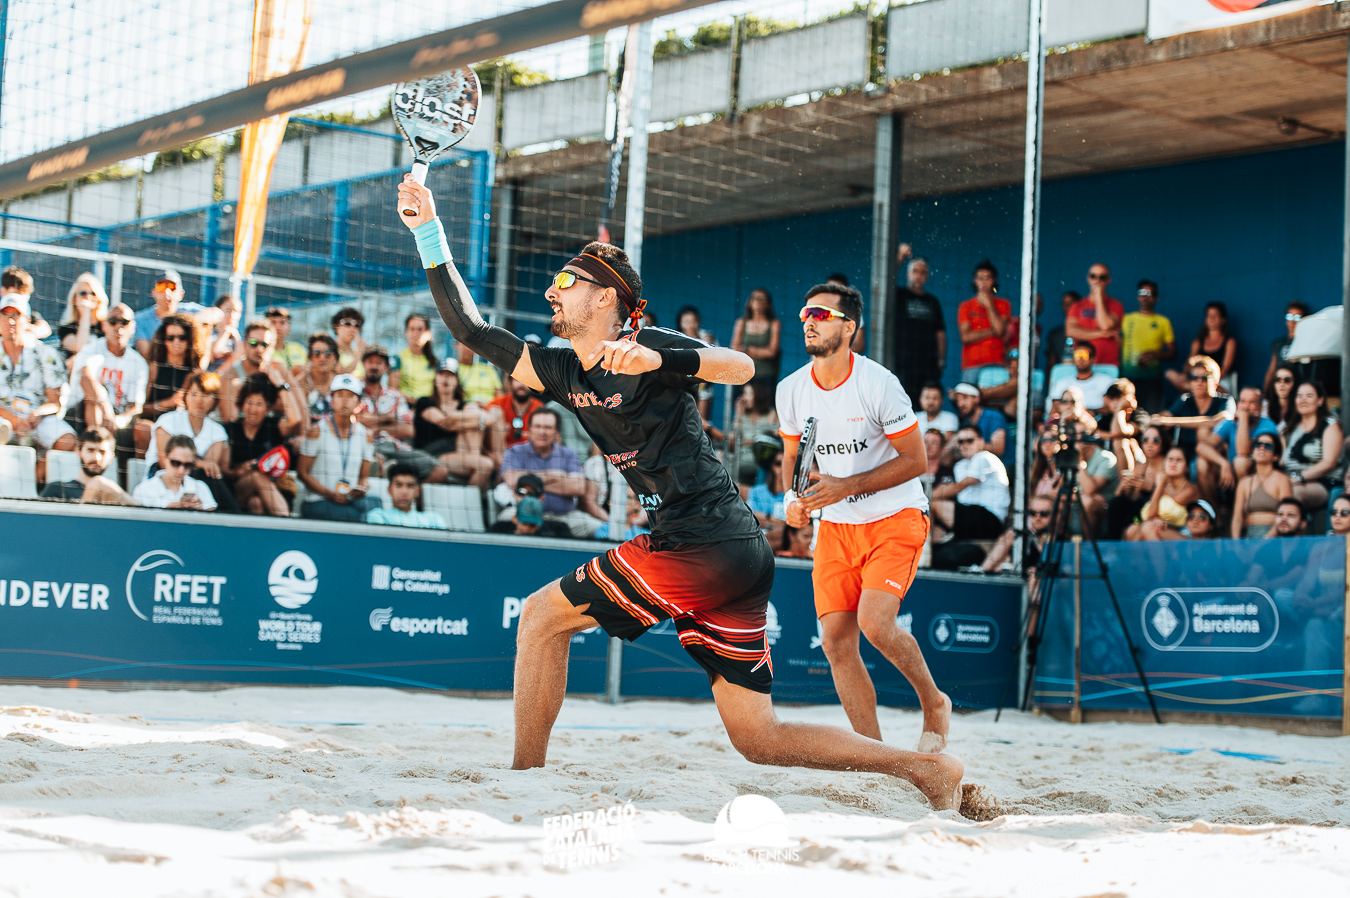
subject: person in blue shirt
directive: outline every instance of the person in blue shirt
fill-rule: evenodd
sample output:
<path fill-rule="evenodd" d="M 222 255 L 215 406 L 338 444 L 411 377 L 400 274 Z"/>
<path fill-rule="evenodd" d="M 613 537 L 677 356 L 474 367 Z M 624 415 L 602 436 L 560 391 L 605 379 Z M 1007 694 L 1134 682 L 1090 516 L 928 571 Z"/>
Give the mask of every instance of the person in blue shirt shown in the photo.
<path fill-rule="evenodd" d="M 1252 471 L 1252 443 L 1258 437 L 1264 435 L 1279 435 L 1278 425 L 1272 420 L 1262 415 L 1262 392 L 1257 386 L 1245 386 L 1239 392 L 1236 416 L 1223 421 L 1208 435 L 1200 438 L 1196 448 L 1197 454 L 1218 467 L 1220 485 L 1225 491 Z"/>
<path fill-rule="evenodd" d="M 780 450 L 767 466 L 767 476 L 763 482 L 751 488 L 746 502 L 755 514 L 771 543 L 777 545 L 785 525 L 785 494 L 782 482 L 782 470 L 783 456 Z"/>
<path fill-rule="evenodd" d="M 394 508 L 377 507 L 367 512 L 365 519 L 367 523 L 441 530 L 448 529 L 444 521 L 436 514 L 417 510 L 415 506 L 420 493 L 420 485 L 415 468 L 410 465 L 398 464 L 389 468 L 388 489 Z"/>

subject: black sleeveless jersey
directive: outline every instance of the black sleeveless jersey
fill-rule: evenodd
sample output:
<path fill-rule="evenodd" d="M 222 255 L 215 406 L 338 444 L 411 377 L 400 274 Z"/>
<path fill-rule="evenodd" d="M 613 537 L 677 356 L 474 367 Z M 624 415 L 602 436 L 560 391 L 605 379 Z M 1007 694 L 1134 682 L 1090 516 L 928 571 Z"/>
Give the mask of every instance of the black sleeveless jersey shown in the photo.
<path fill-rule="evenodd" d="M 705 544 L 761 536 L 759 523 L 714 453 L 703 428 L 694 393 L 700 380 L 657 370 L 639 375 L 620 375 L 603 370 L 598 362 L 587 371 L 571 347 L 545 348 L 530 346 L 530 359 L 548 397 L 574 410 L 586 432 L 631 485 L 651 522 L 653 536 L 666 543 Z M 648 348 L 704 348 L 705 343 L 664 328 L 650 327 L 637 331 L 637 343 Z"/>

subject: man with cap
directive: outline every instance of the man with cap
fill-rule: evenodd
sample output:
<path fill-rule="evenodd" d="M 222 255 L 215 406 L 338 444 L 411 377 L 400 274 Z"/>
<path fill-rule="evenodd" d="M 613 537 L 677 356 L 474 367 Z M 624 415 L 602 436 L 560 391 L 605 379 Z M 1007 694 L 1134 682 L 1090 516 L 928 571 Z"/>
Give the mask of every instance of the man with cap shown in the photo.
<path fill-rule="evenodd" d="M 983 408 L 981 392 L 977 386 L 968 382 L 960 382 L 950 391 L 949 396 L 956 408 L 961 426 L 973 426 L 980 432 L 984 449 L 997 456 L 1002 456 L 1008 447 L 1006 418 L 997 410 Z M 959 456 L 954 436 L 944 451 L 944 463 L 953 464 Z"/>
<path fill-rule="evenodd" d="M 61 390 L 66 378 L 65 365 L 58 351 L 36 340 L 31 333 L 29 300 L 25 294 L 13 292 L 0 297 L 0 336 L 4 344 L 0 358 L 0 443 L 14 440 L 24 445 L 32 445 L 43 451 L 54 448 L 73 452 L 77 443 L 75 431 L 60 417 Z"/>
<path fill-rule="evenodd" d="M 276 346 L 272 356 L 293 371 L 305 365 L 308 361 L 308 354 L 304 345 L 288 340 L 292 324 L 290 311 L 283 307 L 273 307 L 267 310 L 264 317 L 276 335 Z"/>
<path fill-rule="evenodd" d="M 42 341 L 52 335 L 51 325 L 31 308 L 34 291 L 34 280 L 29 272 L 16 266 L 11 266 L 0 272 L 0 297 L 18 294 L 29 303 L 29 336 L 36 341 Z"/>
<path fill-rule="evenodd" d="M 337 374 L 331 382 L 331 419 L 322 420 L 306 433 L 296 473 L 306 488 L 301 511 L 302 518 L 360 522 L 369 511 L 382 504 L 381 500 L 369 495 L 369 471 L 374 452 L 365 428 L 356 418 L 356 410 L 361 400 L 362 382 L 350 374 Z"/>
<path fill-rule="evenodd" d="M 524 536 L 536 536 L 552 538 L 571 538 L 570 530 L 561 522 L 545 520 L 542 501 L 534 496 L 526 496 L 516 505 L 512 534 Z"/>
<path fill-rule="evenodd" d="M 81 432 L 90 427 L 103 427 L 114 432 L 120 468 L 136 449 L 142 451 L 148 447 L 151 432 L 148 420 L 138 429 L 137 424 L 147 394 L 149 373 L 147 361 L 130 347 L 136 329 L 133 312 L 124 302 L 110 307 L 102 326 L 104 336 L 87 344 L 71 361 L 70 387 L 66 399 L 65 421 L 75 430 Z"/>
<path fill-rule="evenodd" d="M 166 269 L 157 276 L 152 292 L 153 300 L 152 305 L 135 313 L 136 337 L 135 350 L 148 360 L 153 337 L 163 318 L 176 313 L 186 314 L 194 319 L 201 326 L 212 327 L 224 317 L 221 309 L 207 309 L 196 302 L 184 302 L 183 279 L 175 269 Z"/>
<path fill-rule="evenodd" d="M 361 360 L 364 384 L 356 414 L 357 420 L 366 427 L 376 453 L 392 465 L 410 467 L 416 472 L 419 482 L 444 483 L 449 480 L 449 471 L 434 455 L 413 448 L 410 441 L 415 437 L 414 417 L 402 393 L 384 385 L 390 370 L 390 359 L 386 349 L 377 344 L 366 349 Z"/>
<path fill-rule="evenodd" d="M 652 531 L 620 545 L 543 587 L 525 601 L 519 621 L 515 677 L 515 770 L 544 767 L 551 731 L 564 699 L 571 635 L 598 626 L 614 637 L 635 639 L 662 621 L 671 621 L 687 654 L 704 669 L 732 745 L 753 763 L 883 773 L 910 781 L 939 809 L 958 806 L 963 765 L 949 755 L 908 752 L 841 728 L 778 720 L 771 701 L 772 665 L 767 632 L 767 608 L 774 575 L 774 556 L 761 528 L 706 439 L 693 392 L 700 382 L 743 384 L 754 375 L 750 357 L 658 327 L 639 329 L 645 306 L 641 278 L 621 249 L 598 241 L 589 244 L 555 274 L 545 296 L 553 311 L 553 331 L 570 342 L 567 348 L 535 347 L 481 318 L 453 261 L 430 191 L 408 176 L 398 187 L 398 202 L 417 212 L 399 217 L 414 234 L 433 298 L 454 339 L 538 392 L 575 408 L 584 428 L 632 487 L 651 522 Z"/>

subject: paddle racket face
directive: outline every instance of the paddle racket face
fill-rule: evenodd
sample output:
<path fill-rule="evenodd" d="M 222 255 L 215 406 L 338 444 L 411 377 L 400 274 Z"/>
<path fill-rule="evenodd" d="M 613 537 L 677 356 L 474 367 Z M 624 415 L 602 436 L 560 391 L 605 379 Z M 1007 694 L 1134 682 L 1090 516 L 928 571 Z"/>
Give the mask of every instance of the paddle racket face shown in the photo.
<path fill-rule="evenodd" d="M 793 473 L 792 488 L 799 497 L 810 490 L 811 481 L 810 474 L 813 465 L 818 433 L 818 423 L 816 418 L 810 417 L 806 420 L 798 446 L 798 450 Z"/>
<path fill-rule="evenodd" d="M 398 84 L 394 89 L 392 107 L 395 123 L 414 153 L 412 172 L 418 183 L 425 183 L 428 164 L 445 151 L 459 143 L 469 134 L 475 122 L 481 97 L 480 83 L 472 69 L 466 67 L 449 71 L 418 81 Z M 400 208 L 404 215 L 416 215 L 416 210 Z"/>

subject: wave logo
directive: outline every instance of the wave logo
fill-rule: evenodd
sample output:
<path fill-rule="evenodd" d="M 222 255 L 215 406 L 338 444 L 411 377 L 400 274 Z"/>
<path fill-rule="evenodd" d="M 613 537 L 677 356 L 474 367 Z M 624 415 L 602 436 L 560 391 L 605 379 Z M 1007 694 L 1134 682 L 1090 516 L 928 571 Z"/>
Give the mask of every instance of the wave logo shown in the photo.
<path fill-rule="evenodd" d="M 371 629 L 378 632 L 382 630 L 384 626 L 388 624 L 392 618 L 392 606 L 387 608 L 379 608 L 373 609 L 369 616 L 369 621 Z"/>
<path fill-rule="evenodd" d="M 311 601 L 318 588 L 317 568 L 312 559 L 305 553 L 297 550 L 290 550 L 283 553 L 276 558 L 269 569 L 268 580 L 269 591 L 277 603 L 288 610 L 299 609 Z"/>
<path fill-rule="evenodd" d="M 147 621 L 151 620 L 137 606 L 133 593 L 133 579 L 137 573 L 153 570 L 171 564 L 175 564 L 180 568 L 184 566 L 182 559 L 175 554 L 166 550 L 153 550 L 143 554 L 132 565 L 127 575 L 125 587 L 126 597 L 129 605 L 134 614 L 141 619 Z"/>

